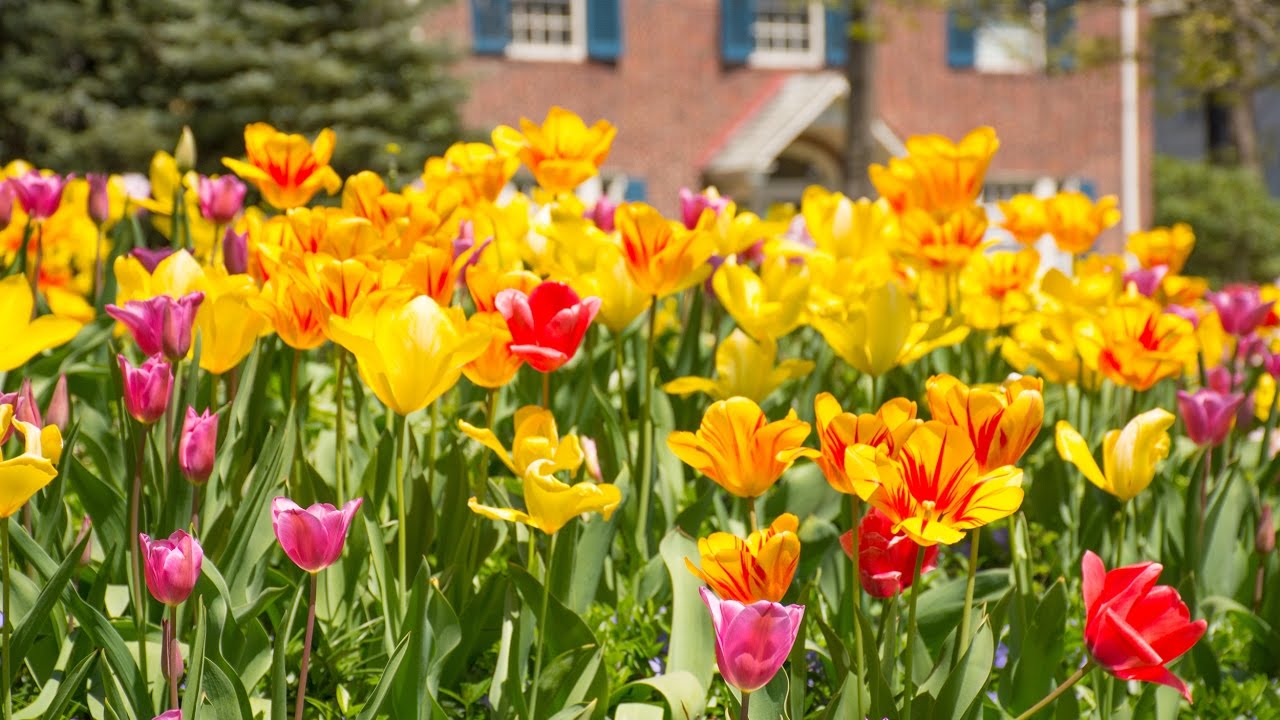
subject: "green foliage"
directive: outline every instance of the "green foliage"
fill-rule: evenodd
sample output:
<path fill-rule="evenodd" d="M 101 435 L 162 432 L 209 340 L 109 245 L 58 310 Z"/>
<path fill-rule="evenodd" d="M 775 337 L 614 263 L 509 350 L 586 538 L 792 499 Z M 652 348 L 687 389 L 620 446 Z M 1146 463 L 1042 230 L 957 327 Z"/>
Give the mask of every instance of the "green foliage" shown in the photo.
<path fill-rule="evenodd" d="M 1195 231 L 1196 245 L 1186 268 L 1188 274 L 1204 276 L 1213 281 L 1240 280 L 1271 280 L 1280 273 L 1280 200 L 1271 197 L 1262 180 L 1246 170 L 1166 157 L 1156 157 L 1154 173 L 1155 225 L 1171 225 L 1178 222 L 1189 223 Z"/>

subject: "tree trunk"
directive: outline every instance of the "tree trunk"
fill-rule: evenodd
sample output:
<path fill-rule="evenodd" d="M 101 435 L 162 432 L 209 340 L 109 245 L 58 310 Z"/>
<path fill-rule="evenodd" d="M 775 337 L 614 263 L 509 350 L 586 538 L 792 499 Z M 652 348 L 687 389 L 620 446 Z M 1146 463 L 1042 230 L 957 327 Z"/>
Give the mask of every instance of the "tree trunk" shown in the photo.
<path fill-rule="evenodd" d="M 1229 110 L 1232 134 L 1236 153 L 1236 160 L 1239 166 L 1262 179 L 1264 171 L 1259 145 L 1253 93 L 1243 92 L 1233 98 Z"/>
<path fill-rule="evenodd" d="M 851 198 L 868 197 L 874 193 L 866 168 L 873 160 L 874 143 L 871 128 L 874 117 L 874 41 L 869 31 L 872 14 L 872 0 L 848 0 L 849 27 L 843 28 L 847 35 L 847 57 L 845 71 L 849 86 L 849 93 L 846 99 L 845 144 L 844 160 L 845 192 Z"/>

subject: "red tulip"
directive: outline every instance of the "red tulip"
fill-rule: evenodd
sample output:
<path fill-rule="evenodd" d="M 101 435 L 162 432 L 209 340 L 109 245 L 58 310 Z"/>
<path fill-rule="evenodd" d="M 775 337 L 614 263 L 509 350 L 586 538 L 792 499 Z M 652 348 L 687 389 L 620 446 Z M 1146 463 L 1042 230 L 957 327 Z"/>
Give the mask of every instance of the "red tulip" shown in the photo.
<path fill-rule="evenodd" d="M 167 539 L 154 540 L 145 534 L 138 535 L 142 553 L 145 581 L 148 589 L 155 599 L 169 606 L 177 606 L 188 598 L 200 576 L 204 554 L 199 543 L 183 530 L 177 530 Z"/>
<path fill-rule="evenodd" d="M 495 306 L 506 320 L 512 336 L 510 351 L 540 372 L 552 372 L 567 363 L 576 352 L 589 326 L 599 309 L 601 300 L 597 297 L 581 298 L 565 283 L 547 281 L 540 284 L 528 295 L 516 289 L 506 289 L 497 294 Z"/>
<path fill-rule="evenodd" d="M 318 503 L 304 509 L 286 497 L 276 497 L 272 505 L 273 529 L 282 548 L 290 559 L 301 568 L 311 573 L 316 573 L 331 565 L 340 558 L 351 522 L 363 500 L 359 499 L 348 501 L 340 510 L 329 503 Z"/>
<path fill-rule="evenodd" d="M 858 525 L 859 564 L 860 580 L 863 588 L 868 594 L 878 598 L 890 598 L 906 590 L 912 584 L 917 550 L 921 547 L 903 533 L 893 534 L 892 521 L 877 509 L 872 508 Z M 935 545 L 923 549 L 922 573 L 935 569 L 938 550 Z M 852 558 L 853 534 L 852 529 L 841 536 L 841 543 L 847 555 Z"/>
<path fill-rule="evenodd" d="M 1190 621 L 1188 609 L 1174 588 L 1155 584 L 1163 569 L 1159 563 L 1146 562 L 1107 571 L 1101 559 L 1091 551 L 1086 551 L 1082 564 L 1083 590 L 1086 618 L 1084 635 L 1089 654 L 1097 664 L 1117 678 L 1158 683 L 1177 689 L 1190 703 L 1191 695 L 1185 683 L 1164 666 L 1189 650 L 1204 634 L 1207 624 L 1205 620 Z"/>

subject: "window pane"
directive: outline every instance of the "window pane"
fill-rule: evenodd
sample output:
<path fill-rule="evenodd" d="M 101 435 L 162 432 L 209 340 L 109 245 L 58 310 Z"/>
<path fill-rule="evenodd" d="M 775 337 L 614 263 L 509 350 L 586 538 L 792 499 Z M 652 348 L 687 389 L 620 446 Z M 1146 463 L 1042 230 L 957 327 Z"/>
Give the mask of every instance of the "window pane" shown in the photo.
<path fill-rule="evenodd" d="M 511 0 L 511 23 L 513 43 L 528 45 L 553 46 L 567 46 L 572 44 L 572 0 Z"/>
<path fill-rule="evenodd" d="M 806 54 L 810 47 L 810 10 L 808 2 L 791 0 L 758 0 L 753 27 L 753 34 L 756 50 L 774 53 L 789 53 Z"/>

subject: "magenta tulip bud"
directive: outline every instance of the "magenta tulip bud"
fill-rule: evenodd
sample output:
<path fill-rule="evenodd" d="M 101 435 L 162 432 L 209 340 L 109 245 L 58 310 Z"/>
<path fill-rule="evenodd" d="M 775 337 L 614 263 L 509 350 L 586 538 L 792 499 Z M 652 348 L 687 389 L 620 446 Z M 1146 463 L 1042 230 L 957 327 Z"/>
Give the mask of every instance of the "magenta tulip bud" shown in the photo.
<path fill-rule="evenodd" d="M 9 405 L 13 407 L 14 414 L 12 418 L 40 427 L 44 426 L 39 408 L 34 397 L 33 388 L 30 378 L 25 378 L 18 391 L 9 393 L 0 393 L 0 405 Z M 11 425 L 0 438 L 0 444 L 6 443 L 15 429 Z"/>
<path fill-rule="evenodd" d="M 728 205 L 730 200 L 715 193 L 714 190 L 695 193 L 687 188 L 682 188 L 679 193 L 682 220 L 687 229 L 695 229 L 704 211 L 710 209 L 717 217 Z"/>
<path fill-rule="evenodd" d="M 1159 265 L 1152 268 L 1142 268 L 1125 273 L 1123 279 L 1125 286 L 1133 285 L 1139 294 L 1148 297 L 1154 297 L 1168 271 L 1168 267 L 1164 265 Z"/>
<path fill-rule="evenodd" d="M 166 711 L 152 720 L 182 720 L 182 713 L 180 709 L 174 709 Z"/>
<path fill-rule="evenodd" d="M 340 558 L 352 519 L 362 502 L 359 498 L 347 502 L 340 510 L 327 503 L 318 503 L 304 509 L 286 497 L 276 497 L 272 504 L 273 528 L 280 545 L 288 557 L 301 568 L 311 573 L 316 573 L 331 565 Z"/>
<path fill-rule="evenodd" d="M 223 243 L 223 264 L 229 274 L 242 274 L 248 272 L 248 262 L 247 233 L 236 233 L 232 228 L 228 227 L 224 234 Z"/>
<path fill-rule="evenodd" d="M 1276 530 L 1270 505 L 1263 504 L 1255 538 L 1255 546 L 1258 553 L 1267 554 L 1275 550 Z"/>
<path fill-rule="evenodd" d="M 89 186 L 87 206 L 88 215 L 96 222 L 100 224 L 106 221 L 110 215 L 110 202 L 108 188 L 109 176 L 105 174 L 90 173 L 85 176 Z"/>
<path fill-rule="evenodd" d="M 81 566 L 86 566 L 91 562 L 92 556 L 92 540 L 90 536 L 92 529 L 92 520 L 90 516 L 86 514 L 83 519 L 75 541 L 77 545 L 86 538 L 90 538 L 85 547 L 79 562 Z"/>
<path fill-rule="evenodd" d="M 699 591 L 711 614 L 715 633 L 715 648 L 718 667 L 726 682 L 744 692 L 752 692 L 765 686 L 775 676 L 787 658 L 797 637 L 804 613 L 804 606 L 761 601 L 746 605 L 734 600 L 721 600 L 704 586 Z"/>
<path fill-rule="evenodd" d="M 1168 305 L 1165 309 L 1165 313 L 1173 314 L 1183 318 L 1189 321 L 1193 327 L 1198 328 L 1201 318 L 1201 314 L 1191 307 L 1179 305 Z"/>
<path fill-rule="evenodd" d="M 188 407 L 179 443 L 178 455 L 180 468 L 185 477 L 193 483 L 200 484 L 206 483 L 212 473 L 216 452 L 218 416 L 206 409 L 202 414 L 197 415 L 193 407 Z"/>
<path fill-rule="evenodd" d="M 135 258 L 141 263 L 148 273 L 154 273 L 160 262 L 171 255 L 176 251 L 172 248 L 161 248 L 153 249 L 142 247 L 137 247 L 132 250 L 130 255 Z"/>
<path fill-rule="evenodd" d="M 149 591 L 156 600 L 170 607 L 179 605 L 189 597 L 200 576 L 204 553 L 198 542 L 184 531 L 178 529 L 167 539 L 153 540 L 146 534 L 139 534 L 145 580 Z"/>
<path fill-rule="evenodd" d="M 168 405 L 173 383 L 172 367 L 159 354 L 150 356 L 140 367 L 133 367 L 123 355 L 118 356 L 124 387 L 124 400 L 128 413 L 143 425 L 150 425 L 163 417 Z"/>
<path fill-rule="evenodd" d="M 70 423 L 70 403 L 66 377 L 63 373 L 57 382 L 44 415 L 45 424 L 57 426 L 61 432 L 65 433 Z"/>
<path fill-rule="evenodd" d="M 1254 332 L 1266 319 L 1270 312 L 1274 302 L 1263 302 L 1258 288 L 1254 286 L 1230 285 L 1220 292 L 1207 292 L 1206 297 L 1216 308 L 1224 330 L 1228 333 L 1240 337 Z"/>
<path fill-rule="evenodd" d="M 204 297 L 202 292 L 196 291 L 176 300 L 164 294 L 144 300 L 129 301 L 122 307 L 108 304 L 105 309 L 108 314 L 128 327 L 140 350 L 147 355 L 162 353 L 171 362 L 176 362 L 186 357 L 191 345 L 191 331 L 197 310 Z"/>
<path fill-rule="evenodd" d="M 615 216 L 617 205 L 606 196 L 602 196 L 591 210 L 585 213 L 584 217 L 593 221 L 596 226 L 601 230 L 605 232 L 612 232 L 616 229 L 615 220 Z"/>
<path fill-rule="evenodd" d="M 200 175 L 197 189 L 200 211 L 203 218 L 219 225 L 229 224 L 241 211 L 247 187 L 235 175 L 223 175 L 214 179 Z"/>
<path fill-rule="evenodd" d="M 1201 447 L 1215 447 L 1223 443 L 1231 429 L 1233 421 L 1238 410 L 1245 399 L 1244 395 L 1237 393 L 1223 393 L 1203 388 L 1193 393 L 1178 390 L 1177 403 L 1189 438 Z"/>
<path fill-rule="evenodd" d="M 0 181 L 0 229 L 5 228 L 10 224 L 12 217 L 13 205 L 15 198 L 15 191 L 11 181 Z"/>
<path fill-rule="evenodd" d="M 25 212 L 34 220 L 43 220 L 53 215 L 60 206 L 66 181 L 73 179 L 73 175 L 63 177 L 55 174 L 43 175 L 38 170 L 32 170 L 25 174 L 9 179 L 14 191 Z"/>

